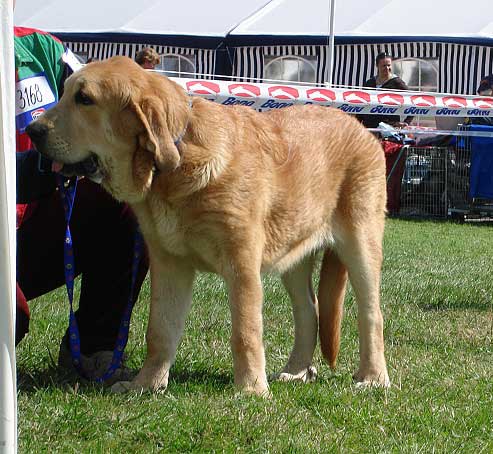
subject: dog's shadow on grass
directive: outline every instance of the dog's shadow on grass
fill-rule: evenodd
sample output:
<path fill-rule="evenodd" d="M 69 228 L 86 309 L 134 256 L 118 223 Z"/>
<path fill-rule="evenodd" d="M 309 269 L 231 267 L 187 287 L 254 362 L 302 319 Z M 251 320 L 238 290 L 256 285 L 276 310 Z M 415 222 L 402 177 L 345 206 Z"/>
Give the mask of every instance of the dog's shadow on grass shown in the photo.
<path fill-rule="evenodd" d="M 58 389 L 70 392 L 77 390 L 77 392 L 86 392 L 104 389 L 104 386 L 100 384 L 86 380 L 74 372 L 59 368 L 55 366 L 51 366 L 46 369 L 38 370 L 32 370 L 21 368 L 17 368 L 17 389 L 20 393 L 27 394 L 35 393 L 41 390 L 51 390 Z"/>
<path fill-rule="evenodd" d="M 69 388 L 77 383 L 77 378 L 75 374 L 64 371 L 56 367 L 49 366 L 49 368 L 40 370 L 32 370 L 21 368 L 17 368 L 17 390 L 22 393 L 33 393 L 40 390 L 57 389 Z"/>
<path fill-rule="evenodd" d="M 176 370 L 172 368 L 170 374 L 170 378 L 169 383 L 172 384 L 187 384 L 186 383 L 195 385 L 206 384 L 219 388 L 224 388 L 230 386 L 232 386 L 233 382 L 232 374 L 204 369 L 185 369 L 181 368 Z"/>
<path fill-rule="evenodd" d="M 18 368 L 17 373 L 17 388 L 19 392 L 26 394 L 32 394 L 41 390 L 58 389 L 74 392 L 91 394 L 94 392 L 108 391 L 108 386 L 90 381 L 84 379 L 75 373 L 55 366 L 51 366 L 46 369 L 40 370 L 30 370 L 22 368 Z M 231 374 L 203 369 L 186 369 L 180 368 L 176 370 L 172 367 L 169 382 L 170 386 L 182 385 L 197 386 L 204 386 L 220 391 L 233 386 L 233 378 Z M 135 375 L 139 372 L 137 369 L 133 371 Z"/>

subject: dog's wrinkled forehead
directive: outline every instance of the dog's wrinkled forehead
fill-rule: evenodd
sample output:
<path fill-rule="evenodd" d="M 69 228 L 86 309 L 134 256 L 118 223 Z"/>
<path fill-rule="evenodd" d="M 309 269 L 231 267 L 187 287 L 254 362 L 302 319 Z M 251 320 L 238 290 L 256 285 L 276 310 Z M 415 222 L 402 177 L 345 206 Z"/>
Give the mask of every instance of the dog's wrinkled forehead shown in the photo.
<path fill-rule="evenodd" d="M 70 96 L 74 96 L 80 92 L 84 96 L 88 97 L 96 103 L 128 98 L 132 94 L 138 93 L 146 81 L 148 74 L 130 59 L 122 57 L 115 57 L 109 60 L 90 63 L 69 77 L 66 81 L 64 91 Z"/>
<path fill-rule="evenodd" d="M 75 73 L 67 80 L 63 91 L 70 96 L 72 96 L 76 103 L 85 104 L 100 104 L 104 105 L 106 101 L 112 100 L 116 98 L 127 97 L 129 91 L 128 84 L 123 77 L 117 75 L 113 76 L 104 74 L 99 71 L 85 71 L 85 68 L 79 72 Z"/>
<path fill-rule="evenodd" d="M 129 91 L 138 92 L 146 86 L 149 74 L 137 64 L 128 58 L 124 57 L 115 57 L 104 61 L 91 63 L 72 75 L 68 80 L 74 85 L 73 90 L 86 90 L 91 93 L 96 97 L 104 98 L 107 96 L 115 96 L 128 95 Z"/>
<path fill-rule="evenodd" d="M 98 84 L 90 81 L 83 73 L 74 73 L 71 77 L 67 79 L 64 88 L 64 93 L 72 95 L 81 90 L 88 95 L 91 94 L 94 98 L 99 90 L 97 90 Z"/>

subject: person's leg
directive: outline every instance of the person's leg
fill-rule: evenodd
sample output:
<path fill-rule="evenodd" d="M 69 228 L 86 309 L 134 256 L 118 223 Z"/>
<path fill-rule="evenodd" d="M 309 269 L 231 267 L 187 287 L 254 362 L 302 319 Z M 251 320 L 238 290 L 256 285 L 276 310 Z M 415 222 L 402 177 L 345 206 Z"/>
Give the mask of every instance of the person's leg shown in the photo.
<path fill-rule="evenodd" d="M 81 352 L 87 355 L 100 351 L 114 349 L 121 320 L 129 299 L 130 293 L 136 222 L 131 210 L 123 204 L 117 202 L 99 186 L 87 180 L 81 180 L 78 185 L 71 221 L 71 228 L 76 266 L 77 271 L 82 273 L 81 292 L 78 311 L 76 312 L 81 340 Z M 139 264 L 133 296 L 133 301 L 137 299 L 142 283 L 147 273 L 148 261 L 145 252 Z"/>
<path fill-rule="evenodd" d="M 25 296 L 28 301 L 47 293 L 60 286 L 64 283 L 63 253 L 64 221 L 62 209 L 58 194 L 54 194 L 51 198 L 41 200 L 33 213 L 17 230 L 17 281 Z"/>
<path fill-rule="evenodd" d="M 97 185 L 87 180 L 80 180 L 78 186 L 71 221 L 71 229 L 74 248 L 75 267 L 76 275 L 83 273 L 79 308 L 76 313 L 80 332 L 82 352 L 87 355 L 102 350 L 113 350 L 123 311 L 128 301 L 130 287 L 135 221 L 131 212 L 126 206 L 115 201 Z M 40 201 L 32 216 L 17 230 L 17 278 L 19 285 L 28 301 L 47 293 L 64 284 L 63 248 L 65 231 L 65 222 L 62 204 L 58 192 L 51 197 Z M 148 262 L 146 253 L 140 262 L 134 292 L 135 300 L 147 272 Z"/>
<path fill-rule="evenodd" d="M 24 337 L 28 330 L 29 318 L 29 308 L 26 302 L 49 292 L 62 285 L 64 281 L 63 254 L 64 222 L 63 213 L 58 195 L 53 193 L 53 196 L 39 201 L 38 205 L 29 218 L 25 220 L 17 230 L 17 309 L 16 332 L 16 344 Z"/>

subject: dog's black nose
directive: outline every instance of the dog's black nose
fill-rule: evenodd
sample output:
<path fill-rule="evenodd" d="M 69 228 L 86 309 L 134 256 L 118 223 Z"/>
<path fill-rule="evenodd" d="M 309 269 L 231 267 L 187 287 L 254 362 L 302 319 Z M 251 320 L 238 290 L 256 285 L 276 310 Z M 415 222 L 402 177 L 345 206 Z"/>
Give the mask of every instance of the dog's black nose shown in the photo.
<path fill-rule="evenodd" d="M 36 121 L 31 123 L 26 127 L 26 132 L 34 143 L 38 143 L 43 141 L 45 138 L 47 134 L 48 130 L 47 126 L 42 123 Z"/>

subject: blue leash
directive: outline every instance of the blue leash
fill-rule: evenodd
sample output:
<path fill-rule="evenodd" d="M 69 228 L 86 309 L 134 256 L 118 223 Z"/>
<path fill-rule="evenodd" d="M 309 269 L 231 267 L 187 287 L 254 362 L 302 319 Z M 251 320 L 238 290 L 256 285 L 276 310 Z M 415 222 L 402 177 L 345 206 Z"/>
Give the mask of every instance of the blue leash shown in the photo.
<path fill-rule="evenodd" d="M 59 187 L 65 213 L 66 229 L 64 244 L 64 264 L 66 287 L 70 305 L 69 326 L 69 344 L 74 367 L 83 378 L 101 383 L 109 379 L 117 369 L 121 367 L 124 350 L 128 340 L 130 321 L 132 310 L 134 305 L 133 296 L 138 267 L 143 252 L 144 244 L 142 236 L 139 230 L 136 230 L 132 268 L 131 283 L 129 299 L 122 318 L 111 363 L 107 371 L 100 377 L 96 378 L 88 377 L 82 368 L 81 359 L 80 336 L 77 322 L 73 308 L 73 295 L 75 274 L 75 266 L 72 239 L 69 225 L 76 192 L 77 183 L 77 179 L 69 180 L 67 185 L 65 178 L 59 177 Z"/>

